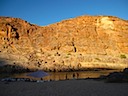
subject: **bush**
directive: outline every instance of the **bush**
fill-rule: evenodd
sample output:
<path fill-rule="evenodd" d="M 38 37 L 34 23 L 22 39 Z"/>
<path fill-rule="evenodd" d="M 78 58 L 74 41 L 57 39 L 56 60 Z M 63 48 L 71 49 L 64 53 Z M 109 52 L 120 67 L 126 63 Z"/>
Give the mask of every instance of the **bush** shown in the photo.
<path fill-rule="evenodd" d="M 122 55 L 121 53 L 120 58 L 124 59 L 127 58 L 123 53 Z"/>
<path fill-rule="evenodd" d="M 101 61 L 99 58 L 95 58 L 96 60 Z"/>

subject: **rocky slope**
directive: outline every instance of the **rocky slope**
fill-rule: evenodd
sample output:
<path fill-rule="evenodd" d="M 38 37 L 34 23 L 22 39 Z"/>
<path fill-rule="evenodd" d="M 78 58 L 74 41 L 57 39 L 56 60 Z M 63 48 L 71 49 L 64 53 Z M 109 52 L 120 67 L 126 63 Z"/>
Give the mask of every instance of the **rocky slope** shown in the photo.
<path fill-rule="evenodd" d="M 128 54 L 128 22 L 127 20 L 123 20 L 119 18 L 111 16 L 82 16 L 74 18 L 73 18 L 66 20 L 53 24 L 47 26 L 43 26 L 43 27 L 31 24 L 25 21 L 18 18 L 2 17 L 0 17 L 0 62 L 1 62 L 0 66 L 6 65 L 4 66 L 8 67 L 9 66 L 15 69 L 17 68 L 30 69 L 30 70 L 34 69 L 42 69 L 48 71 L 57 71 L 80 70 L 84 70 L 88 68 L 100 68 L 119 69 L 123 69 L 128 67 L 128 58 L 127 60 Z"/>

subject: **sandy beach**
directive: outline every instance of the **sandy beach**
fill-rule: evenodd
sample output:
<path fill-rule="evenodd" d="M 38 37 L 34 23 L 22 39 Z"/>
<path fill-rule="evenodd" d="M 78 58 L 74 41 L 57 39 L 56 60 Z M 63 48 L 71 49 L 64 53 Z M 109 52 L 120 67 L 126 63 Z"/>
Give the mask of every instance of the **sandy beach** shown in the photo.
<path fill-rule="evenodd" d="M 40 83 L 42 82 L 36 83 L 38 82 L 11 82 L 8 84 L 7 84 L 4 82 L 0 82 L 0 96 L 126 96 L 128 95 L 127 90 L 128 92 L 128 83 L 104 83 L 103 81 L 87 80 L 67 80 L 65 81 L 60 81 L 44 82 Z"/>

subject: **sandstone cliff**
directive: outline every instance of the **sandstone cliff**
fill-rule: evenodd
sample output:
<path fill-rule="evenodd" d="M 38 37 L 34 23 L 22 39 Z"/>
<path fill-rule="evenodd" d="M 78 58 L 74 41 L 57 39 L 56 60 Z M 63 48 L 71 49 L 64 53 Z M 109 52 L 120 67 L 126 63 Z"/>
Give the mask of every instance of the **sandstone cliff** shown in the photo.
<path fill-rule="evenodd" d="M 111 16 L 82 16 L 74 18 L 73 18 L 66 20 L 53 24 L 47 26 L 43 26 L 43 27 L 31 24 L 25 21 L 18 18 L 2 17 L 0 17 L 0 52 L 1 66 L 3 65 L 1 64 L 15 66 L 16 68 L 20 66 L 20 67 L 30 69 L 39 69 L 55 71 L 78 70 L 83 70 L 89 68 L 101 68 L 118 69 L 122 69 L 128 67 L 128 61 L 127 57 L 128 51 L 128 22 L 127 20 L 123 20 L 119 18 Z M 5 63 L 2 63 L 4 59 Z"/>

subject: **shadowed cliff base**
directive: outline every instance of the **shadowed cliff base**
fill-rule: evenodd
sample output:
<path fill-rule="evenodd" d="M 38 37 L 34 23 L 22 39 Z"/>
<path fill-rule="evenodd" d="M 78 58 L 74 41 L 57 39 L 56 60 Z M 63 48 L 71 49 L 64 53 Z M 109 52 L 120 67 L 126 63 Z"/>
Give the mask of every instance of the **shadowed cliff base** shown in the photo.
<path fill-rule="evenodd" d="M 17 73 L 18 73 L 30 72 L 30 70 L 25 68 L 22 66 L 17 65 L 13 64 L 15 65 L 9 64 L 9 60 L 3 59 L 5 58 L 0 58 L 0 78 L 4 78 L 9 77 L 14 74 Z M 34 70 L 33 69 L 33 71 L 34 71 Z"/>

